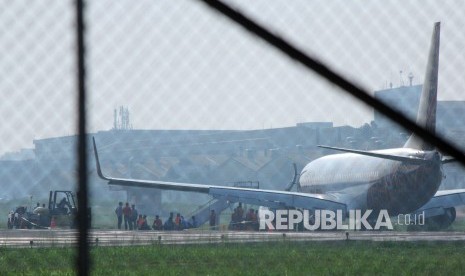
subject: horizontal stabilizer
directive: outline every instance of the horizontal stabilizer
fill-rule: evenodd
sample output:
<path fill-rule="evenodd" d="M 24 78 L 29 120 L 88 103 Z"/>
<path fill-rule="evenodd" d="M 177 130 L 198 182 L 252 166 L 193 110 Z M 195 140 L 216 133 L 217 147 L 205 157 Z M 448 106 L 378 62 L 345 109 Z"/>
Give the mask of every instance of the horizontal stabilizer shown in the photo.
<path fill-rule="evenodd" d="M 428 161 L 420 158 L 394 155 L 393 155 L 381 153 L 377 153 L 372 151 L 366 151 L 349 149 L 318 145 L 318 147 L 323 148 L 335 150 L 344 152 L 358 154 L 368 156 L 385 159 L 403 162 L 413 164 L 422 164 Z"/>
<path fill-rule="evenodd" d="M 454 162 L 458 162 L 458 160 L 454 158 L 444 158 L 441 160 L 442 164 L 445 164 Z"/>

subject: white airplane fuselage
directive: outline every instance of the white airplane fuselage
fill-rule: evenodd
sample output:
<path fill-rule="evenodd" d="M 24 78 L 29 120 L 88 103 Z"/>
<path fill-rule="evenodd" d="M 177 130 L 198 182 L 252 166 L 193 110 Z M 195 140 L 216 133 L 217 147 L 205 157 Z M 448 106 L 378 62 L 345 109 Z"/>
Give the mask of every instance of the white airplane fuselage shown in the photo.
<path fill-rule="evenodd" d="M 301 173 L 300 184 L 302 192 L 317 194 L 335 194 L 347 205 L 348 209 L 375 210 L 373 211 L 387 210 L 390 215 L 407 214 L 416 210 L 430 200 L 437 191 L 443 178 L 440 154 L 435 150 L 427 151 L 405 148 L 397 148 L 393 149 L 372 151 L 378 153 L 425 159 L 422 164 L 410 164 L 406 162 L 390 160 L 350 153 L 328 155 L 315 160 L 306 165 Z"/>

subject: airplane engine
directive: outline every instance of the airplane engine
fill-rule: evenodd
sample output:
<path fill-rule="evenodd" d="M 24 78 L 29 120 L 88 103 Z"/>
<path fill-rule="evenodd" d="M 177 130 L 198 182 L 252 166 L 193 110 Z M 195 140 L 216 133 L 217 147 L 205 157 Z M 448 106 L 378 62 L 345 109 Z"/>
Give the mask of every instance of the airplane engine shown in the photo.
<path fill-rule="evenodd" d="M 456 208 L 452 207 L 450 208 L 445 209 L 445 213 L 442 215 L 432 217 L 428 218 L 425 219 L 425 225 L 427 230 L 440 230 L 445 229 L 451 225 L 455 220 L 456 216 Z"/>
<path fill-rule="evenodd" d="M 425 224 L 429 227 L 427 228 L 431 230 L 441 229 L 445 229 L 451 225 L 455 220 L 456 214 L 455 208 L 451 207 L 444 210 L 444 214 L 439 216 L 432 217 L 425 220 Z"/>

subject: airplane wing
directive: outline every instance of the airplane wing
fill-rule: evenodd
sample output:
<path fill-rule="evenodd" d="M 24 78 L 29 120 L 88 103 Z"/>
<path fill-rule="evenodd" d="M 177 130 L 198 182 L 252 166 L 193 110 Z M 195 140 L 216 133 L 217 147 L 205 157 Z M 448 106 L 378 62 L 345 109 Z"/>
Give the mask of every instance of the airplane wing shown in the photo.
<path fill-rule="evenodd" d="M 447 208 L 455 207 L 458 206 L 465 205 L 465 189 L 454 189 L 450 190 L 445 190 L 439 191 L 423 206 L 414 213 L 420 213 L 425 212 L 425 217 L 430 217 L 444 214 Z"/>
<path fill-rule="evenodd" d="M 94 137 L 93 142 L 97 173 L 99 177 L 107 181 L 109 185 L 115 185 L 132 187 L 149 188 L 190 192 L 195 192 L 208 194 L 216 198 L 223 198 L 231 202 L 240 202 L 260 206 L 264 206 L 272 208 L 293 208 L 314 209 L 341 210 L 344 214 L 346 211 L 346 204 L 339 202 L 337 195 L 329 195 L 311 194 L 295 192 L 244 188 L 199 184 L 172 182 L 144 180 L 115 178 L 105 176 L 102 171 Z"/>

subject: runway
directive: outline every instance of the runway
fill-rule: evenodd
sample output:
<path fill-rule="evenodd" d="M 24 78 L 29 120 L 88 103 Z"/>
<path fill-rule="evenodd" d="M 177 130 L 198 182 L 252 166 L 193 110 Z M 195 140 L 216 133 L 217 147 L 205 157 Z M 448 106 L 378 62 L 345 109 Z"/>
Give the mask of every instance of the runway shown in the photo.
<path fill-rule="evenodd" d="M 360 241 L 364 240 L 369 241 L 406 241 L 410 242 L 421 241 L 465 241 L 465 232 L 407 232 L 385 231 L 378 232 L 372 231 L 352 231 L 346 232 L 342 231 L 320 232 L 258 232 L 224 231 L 175 231 L 171 232 L 139 231 L 97 230 L 91 230 L 89 240 L 91 246 L 124 246 L 147 245 L 181 244 L 236 243 L 280 241 L 329 241 L 356 240 Z M 73 230 L 2 230 L 0 233 L 0 246 L 5 247 L 56 247 L 77 246 L 77 232 Z"/>

